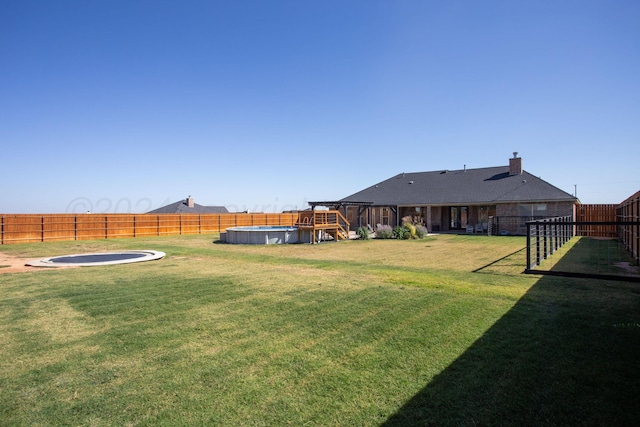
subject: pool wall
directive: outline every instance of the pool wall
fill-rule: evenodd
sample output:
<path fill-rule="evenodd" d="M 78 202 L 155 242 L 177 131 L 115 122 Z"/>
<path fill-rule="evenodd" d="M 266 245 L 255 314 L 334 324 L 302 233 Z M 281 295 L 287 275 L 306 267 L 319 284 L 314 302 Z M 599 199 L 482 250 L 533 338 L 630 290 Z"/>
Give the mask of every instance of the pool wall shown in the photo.
<path fill-rule="evenodd" d="M 225 232 L 221 234 L 221 241 L 234 244 L 274 244 L 297 243 L 311 243 L 311 232 L 308 230 L 299 230 L 295 227 L 270 226 L 248 226 L 246 227 L 237 227 L 227 228 Z"/>

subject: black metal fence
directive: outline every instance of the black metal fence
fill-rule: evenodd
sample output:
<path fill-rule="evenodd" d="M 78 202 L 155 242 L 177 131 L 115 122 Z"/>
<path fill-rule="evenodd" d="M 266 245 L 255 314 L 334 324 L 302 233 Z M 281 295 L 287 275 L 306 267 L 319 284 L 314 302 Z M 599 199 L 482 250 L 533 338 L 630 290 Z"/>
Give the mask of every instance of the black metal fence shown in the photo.
<path fill-rule="evenodd" d="M 575 234 L 575 226 L 571 216 L 564 216 L 562 217 L 552 218 L 529 221 L 526 223 L 527 231 L 526 235 L 527 237 L 526 251 L 527 255 L 527 270 L 531 270 L 536 266 L 540 265 L 541 261 L 546 259 L 571 239 Z"/>
<path fill-rule="evenodd" d="M 616 280 L 640 281 L 640 271 L 637 253 L 631 250 L 634 246 L 628 242 L 630 235 L 635 240 L 640 226 L 640 222 L 627 220 L 591 222 L 573 221 L 571 216 L 530 221 L 526 223 L 526 273 L 560 275 L 564 276 L 598 278 Z M 570 241 L 574 236 L 583 239 L 571 247 L 572 257 L 565 252 L 563 262 L 554 262 L 549 270 L 540 268 L 541 263 L 552 256 L 557 250 Z M 600 237 L 586 237 L 580 230 L 592 230 L 599 227 L 608 228 L 614 226 L 617 231 L 617 237 L 606 238 Z"/>

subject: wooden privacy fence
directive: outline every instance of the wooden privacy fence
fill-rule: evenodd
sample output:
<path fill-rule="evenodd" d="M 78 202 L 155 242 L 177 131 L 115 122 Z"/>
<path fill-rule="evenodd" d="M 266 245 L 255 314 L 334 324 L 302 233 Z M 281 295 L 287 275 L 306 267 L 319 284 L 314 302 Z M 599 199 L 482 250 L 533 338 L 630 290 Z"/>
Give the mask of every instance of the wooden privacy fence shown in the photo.
<path fill-rule="evenodd" d="M 577 206 L 576 213 L 576 221 L 583 223 L 591 223 L 616 222 L 616 211 L 617 205 L 613 204 L 582 204 Z M 617 225 L 588 225 L 577 225 L 576 235 L 590 237 L 618 237 Z"/>
<path fill-rule="evenodd" d="M 295 225 L 298 219 L 298 213 L 227 213 L 223 214 L 44 214 L 40 215 L 30 214 L 0 214 L 0 244 L 59 241 L 139 237 L 144 236 L 162 236 L 192 234 L 217 233 L 234 226 L 266 226 L 277 225 L 290 226 Z"/>

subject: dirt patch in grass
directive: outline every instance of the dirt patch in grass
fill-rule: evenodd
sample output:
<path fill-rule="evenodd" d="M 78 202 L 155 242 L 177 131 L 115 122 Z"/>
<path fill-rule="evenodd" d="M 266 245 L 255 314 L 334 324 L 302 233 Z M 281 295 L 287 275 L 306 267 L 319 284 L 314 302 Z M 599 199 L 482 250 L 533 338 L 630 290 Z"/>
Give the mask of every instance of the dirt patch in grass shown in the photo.
<path fill-rule="evenodd" d="M 48 269 L 29 266 L 25 265 L 29 262 L 34 260 L 34 258 L 17 257 L 11 256 L 0 252 L 0 274 L 12 273 L 43 271 Z M 57 267 L 60 268 L 75 268 L 73 267 Z"/>
<path fill-rule="evenodd" d="M 0 253 L 0 274 L 20 272 L 36 270 L 34 267 L 26 266 L 26 263 L 32 260 L 31 258 L 12 257 L 2 253 Z"/>

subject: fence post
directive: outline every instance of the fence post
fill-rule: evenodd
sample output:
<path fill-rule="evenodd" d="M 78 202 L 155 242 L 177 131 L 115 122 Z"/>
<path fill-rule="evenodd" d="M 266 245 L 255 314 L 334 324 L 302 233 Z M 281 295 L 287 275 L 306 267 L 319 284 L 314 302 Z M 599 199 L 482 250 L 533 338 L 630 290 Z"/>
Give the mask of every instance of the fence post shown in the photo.
<path fill-rule="evenodd" d="M 527 230 L 526 245 L 526 268 L 527 270 L 531 270 L 531 246 L 530 248 L 531 242 L 531 225 L 530 223 L 526 223 Z"/>
<path fill-rule="evenodd" d="M 540 265 L 541 260 L 540 253 L 540 234 L 539 227 L 540 227 L 539 223 L 535 223 L 536 239 L 536 265 Z"/>
<path fill-rule="evenodd" d="M 2 215 L 0 221 L 0 244 L 4 245 L 4 215 Z"/>
<path fill-rule="evenodd" d="M 553 253 L 554 239 L 553 234 L 554 236 L 554 228 L 553 219 L 549 219 L 548 222 L 548 236 L 549 240 L 548 251 L 548 255 L 554 254 Z"/>
<path fill-rule="evenodd" d="M 547 224 L 546 220 L 543 220 L 543 259 L 547 259 L 547 234 L 548 236 L 547 229 Z"/>
<path fill-rule="evenodd" d="M 45 241 L 44 230 L 44 215 L 42 215 L 41 218 L 41 224 L 40 222 L 41 230 L 41 242 L 43 242 Z"/>

